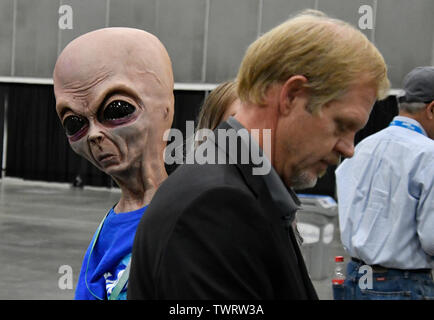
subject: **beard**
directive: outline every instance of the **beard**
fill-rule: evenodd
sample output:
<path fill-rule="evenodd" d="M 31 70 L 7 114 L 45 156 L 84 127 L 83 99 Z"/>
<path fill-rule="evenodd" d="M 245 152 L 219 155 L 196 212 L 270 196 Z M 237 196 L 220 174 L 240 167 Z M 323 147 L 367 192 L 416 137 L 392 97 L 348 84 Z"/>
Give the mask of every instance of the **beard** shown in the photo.
<path fill-rule="evenodd" d="M 298 190 L 312 188 L 316 185 L 317 181 L 317 177 L 309 174 L 305 172 L 302 172 L 290 178 L 290 185 L 294 190 Z"/>
<path fill-rule="evenodd" d="M 322 172 L 318 175 L 312 173 L 307 171 L 299 171 L 294 174 L 289 180 L 289 185 L 295 190 L 300 190 L 305 189 L 312 188 L 316 185 L 318 178 L 320 178 L 325 175 L 326 171 Z"/>

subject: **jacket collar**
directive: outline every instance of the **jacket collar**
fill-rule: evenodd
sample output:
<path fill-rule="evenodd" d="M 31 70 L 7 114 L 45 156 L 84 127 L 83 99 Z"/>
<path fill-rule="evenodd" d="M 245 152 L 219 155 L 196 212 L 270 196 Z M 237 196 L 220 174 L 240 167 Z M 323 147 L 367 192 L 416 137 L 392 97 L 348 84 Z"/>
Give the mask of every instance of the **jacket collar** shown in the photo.
<path fill-rule="evenodd" d="M 286 187 L 262 150 L 250 134 L 238 134 L 240 130 L 246 130 L 235 118 L 231 117 L 227 121 L 220 124 L 214 132 L 215 142 L 216 146 L 226 153 L 226 160 L 231 161 L 228 163 L 234 163 L 242 175 L 247 184 L 257 197 L 261 199 L 271 201 L 279 212 L 280 217 L 286 221 L 286 223 L 291 223 L 294 218 L 296 212 L 300 207 L 301 203 L 294 191 L 290 188 Z M 228 137 L 225 143 L 221 143 L 218 132 L 219 129 L 228 130 L 234 130 L 237 134 L 237 150 L 230 150 L 228 144 Z M 259 152 L 261 159 L 269 164 L 261 164 L 259 165 L 271 168 L 267 174 L 259 175 L 253 175 L 253 169 L 259 166 L 253 163 L 251 156 L 252 152 Z M 243 162 L 242 155 L 248 154 L 248 163 Z"/>

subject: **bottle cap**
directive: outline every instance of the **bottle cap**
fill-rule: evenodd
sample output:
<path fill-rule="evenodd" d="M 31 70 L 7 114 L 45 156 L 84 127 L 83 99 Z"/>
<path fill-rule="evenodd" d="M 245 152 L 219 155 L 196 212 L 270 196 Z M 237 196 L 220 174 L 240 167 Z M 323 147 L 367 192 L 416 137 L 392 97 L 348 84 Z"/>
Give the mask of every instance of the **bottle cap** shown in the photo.
<path fill-rule="evenodd" d="M 336 256 L 335 258 L 335 262 L 344 262 L 344 257 L 342 256 Z"/>
<path fill-rule="evenodd" d="M 343 285 L 345 281 L 344 279 L 332 279 L 332 284 L 335 285 Z"/>

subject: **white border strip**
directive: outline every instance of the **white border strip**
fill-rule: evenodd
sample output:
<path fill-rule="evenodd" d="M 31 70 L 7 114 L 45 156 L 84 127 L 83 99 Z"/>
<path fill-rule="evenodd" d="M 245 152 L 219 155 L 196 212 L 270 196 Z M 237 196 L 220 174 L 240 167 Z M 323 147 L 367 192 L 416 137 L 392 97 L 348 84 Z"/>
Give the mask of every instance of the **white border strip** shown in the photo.
<path fill-rule="evenodd" d="M 389 90 L 388 95 L 391 96 L 397 96 L 399 97 L 404 95 L 405 93 L 405 91 L 401 89 L 393 89 L 393 88 Z"/>
<path fill-rule="evenodd" d="M 0 180 L 0 184 L 3 183 L 10 185 L 19 185 L 39 187 L 52 187 L 64 189 L 71 189 L 71 183 L 67 182 L 52 182 L 48 181 L 30 180 L 26 180 L 21 178 L 11 177 L 7 176 Z M 121 192 L 120 188 L 112 187 L 113 188 L 103 187 L 99 187 L 95 186 L 85 185 L 83 189 L 86 190 L 99 191 L 115 193 L 119 193 Z"/>
<path fill-rule="evenodd" d="M 175 83 L 174 85 L 174 89 L 177 90 L 196 91 L 210 91 L 216 88 L 219 84 L 205 83 Z"/>
<path fill-rule="evenodd" d="M 30 84 L 34 84 L 53 85 L 53 78 L 42 78 L 22 77 L 18 77 L 0 76 L 0 83 L 11 83 Z M 206 83 L 174 83 L 174 89 L 177 90 L 199 91 L 203 91 L 212 90 L 218 86 L 218 84 Z"/>
<path fill-rule="evenodd" d="M 53 80 L 50 78 L 42 78 L 22 77 L 15 77 L 1 76 L 0 79 L 0 83 L 12 83 L 31 84 L 53 84 Z"/>
<path fill-rule="evenodd" d="M 0 76 L 0 83 L 9 83 L 30 84 L 34 84 L 53 85 L 53 81 L 52 78 L 43 78 L 21 77 L 16 77 Z M 216 88 L 220 84 L 208 83 L 174 83 L 174 90 L 197 91 L 210 91 Z M 402 95 L 403 93 L 402 89 L 393 88 L 389 90 L 389 95 Z"/>

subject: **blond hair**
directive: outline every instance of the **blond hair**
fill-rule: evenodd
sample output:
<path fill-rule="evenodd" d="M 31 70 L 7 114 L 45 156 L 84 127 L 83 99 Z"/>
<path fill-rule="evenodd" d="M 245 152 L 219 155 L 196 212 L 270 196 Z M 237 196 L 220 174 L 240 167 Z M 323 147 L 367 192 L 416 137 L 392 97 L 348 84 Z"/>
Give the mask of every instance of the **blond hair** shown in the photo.
<path fill-rule="evenodd" d="M 250 45 L 243 59 L 237 76 L 238 88 L 238 95 L 241 101 L 259 104 L 263 104 L 268 89 L 274 84 L 283 83 L 293 75 L 304 75 L 308 80 L 306 86 L 309 90 L 311 99 L 309 106 L 309 111 L 318 111 L 321 106 L 342 96 L 350 86 L 363 77 L 377 89 L 377 96 L 380 100 L 386 96 L 390 85 L 387 75 L 387 67 L 381 54 L 375 46 L 362 33 L 346 22 L 328 17 L 320 11 L 308 10 L 290 19 L 266 33 Z"/>

